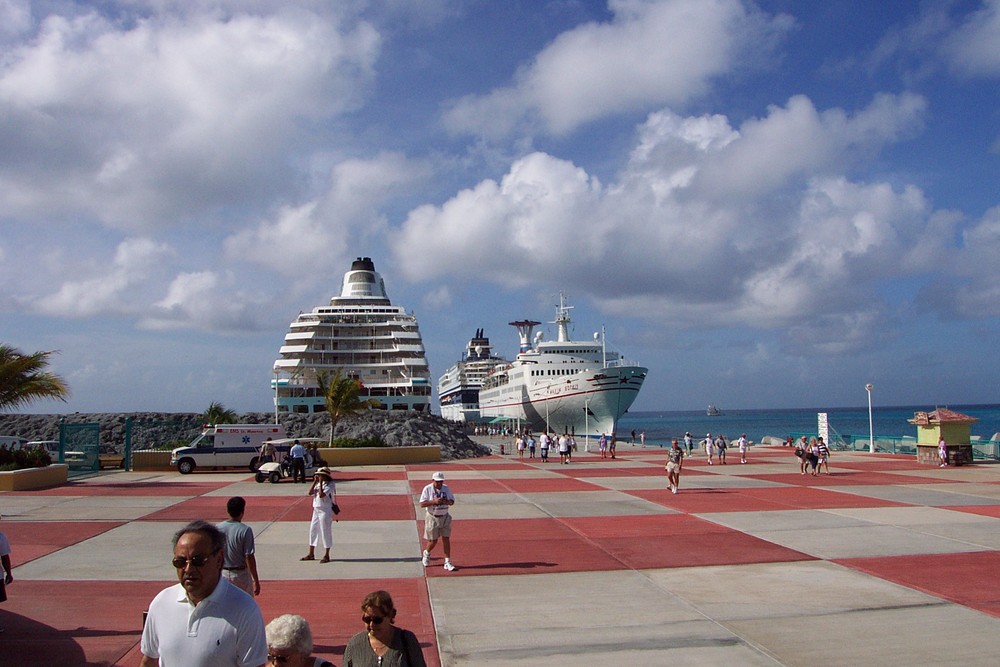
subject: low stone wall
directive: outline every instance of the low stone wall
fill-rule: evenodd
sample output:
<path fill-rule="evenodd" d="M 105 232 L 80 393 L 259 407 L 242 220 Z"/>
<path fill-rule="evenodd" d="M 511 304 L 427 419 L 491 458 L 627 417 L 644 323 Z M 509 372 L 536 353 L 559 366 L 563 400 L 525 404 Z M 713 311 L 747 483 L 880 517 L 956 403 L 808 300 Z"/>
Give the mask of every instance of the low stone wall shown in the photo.
<path fill-rule="evenodd" d="M 68 468 L 66 464 L 52 464 L 46 467 L 0 472 L 0 491 L 22 491 L 57 486 L 67 482 L 68 476 Z"/>
<path fill-rule="evenodd" d="M 341 448 L 327 448 L 319 449 L 320 457 L 332 468 L 356 466 L 377 465 L 398 465 L 441 462 L 441 451 L 439 446 L 411 446 L 409 447 Z M 164 451 L 133 451 L 132 470 L 153 471 L 169 471 L 174 469 L 170 466 L 170 452 Z"/>

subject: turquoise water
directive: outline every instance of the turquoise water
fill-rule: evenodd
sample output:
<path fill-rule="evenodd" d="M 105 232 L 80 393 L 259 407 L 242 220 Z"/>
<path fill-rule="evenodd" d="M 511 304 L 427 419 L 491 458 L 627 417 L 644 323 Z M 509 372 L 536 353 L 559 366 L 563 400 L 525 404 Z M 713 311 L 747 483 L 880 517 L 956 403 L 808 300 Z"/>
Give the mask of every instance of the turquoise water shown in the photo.
<path fill-rule="evenodd" d="M 817 412 L 827 412 L 830 429 L 845 437 L 854 435 L 869 439 L 868 406 L 857 408 L 763 410 L 728 410 L 720 405 L 723 415 L 708 418 L 705 411 L 628 412 L 619 422 L 619 439 L 627 439 L 633 429 L 638 433 L 645 431 L 647 443 L 659 444 L 675 437 L 679 439 L 689 430 L 696 439 L 704 437 L 706 433 L 720 433 L 734 439 L 744 432 L 751 441 L 760 442 L 764 436 L 784 437 L 794 433 L 817 433 Z M 916 406 L 873 407 L 872 421 L 875 438 L 916 437 L 916 427 L 907 422 L 918 411 L 932 411 L 936 406 Z M 980 419 L 970 427 L 972 435 L 979 435 L 986 441 L 995 433 L 1000 432 L 1000 405 L 949 405 L 950 409 Z"/>

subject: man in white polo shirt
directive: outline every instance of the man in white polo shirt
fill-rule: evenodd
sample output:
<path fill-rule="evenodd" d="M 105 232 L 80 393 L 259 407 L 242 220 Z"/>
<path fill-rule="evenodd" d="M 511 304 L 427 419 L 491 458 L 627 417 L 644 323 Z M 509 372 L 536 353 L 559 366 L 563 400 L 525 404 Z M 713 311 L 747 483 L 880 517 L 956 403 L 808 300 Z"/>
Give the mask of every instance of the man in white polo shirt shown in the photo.
<path fill-rule="evenodd" d="M 160 592 L 150 604 L 141 639 L 142 660 L 139 667 L 207 667 L 222 666 L 245 667 L 265 667 L 268 659 L 268 650 L 262 615 L 254 599 L 222 577 L 225 537 L 219 529 L 207 521 L 198 520 L 187 525 L 174 536 L 173 561 L 179 583 Z"/>
<path fill-rule="evenodd" d="M 445 570 L 452 571 L 456 569 L 450 559 L 451 516 L 448 508 L 455 503 L 455 498 L 448 486 L 444 484 L 444 474 L 436 471 L 432 476 L 432 482 L 423 488 L 420 498 L 420 506 L 426 508 L 425 529 L 424 537 L 428 541 L 422 556 L 422 563 L 425 567 L 429 565 L 431 553 L 440 538 L 442 543 L 445 558 L 443 566 Z"/>

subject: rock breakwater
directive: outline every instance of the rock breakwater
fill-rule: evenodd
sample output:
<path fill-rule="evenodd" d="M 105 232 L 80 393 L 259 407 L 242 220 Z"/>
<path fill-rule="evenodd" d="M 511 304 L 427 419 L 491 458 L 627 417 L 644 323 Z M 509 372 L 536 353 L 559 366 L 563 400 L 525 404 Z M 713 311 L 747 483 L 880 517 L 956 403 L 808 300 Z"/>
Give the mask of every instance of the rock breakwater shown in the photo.
<path fill-rule="evenodd" d="M 138 412 L 132 413 L 15 414 L 0 414 L 0 434 L 21 436 L 33 440 L 59 440 L 60 424 L 98 424 L 102 449 L 118 452 L 124 451 L 127 429 L 134 449 L 184 446 L 201 433 L 202 423 L 200 414 L 189 413 Z M 333 437 L 358 439 L 378 437 L 391 447 L 440 445 L 442 459 L 448 460 L 489 456 L 489 448 L 471 441 L 462 426 L 435 415 L 412 412 L 392 412 L 371 411 L 340 420 Z M 280 419 L 290 437 L 329 437 L 329 420 L 325 414 L 281 414 Z M 249 412 L 239 415 L 240 423 L 264 424 L 273 423 L 274 413 Z"/>

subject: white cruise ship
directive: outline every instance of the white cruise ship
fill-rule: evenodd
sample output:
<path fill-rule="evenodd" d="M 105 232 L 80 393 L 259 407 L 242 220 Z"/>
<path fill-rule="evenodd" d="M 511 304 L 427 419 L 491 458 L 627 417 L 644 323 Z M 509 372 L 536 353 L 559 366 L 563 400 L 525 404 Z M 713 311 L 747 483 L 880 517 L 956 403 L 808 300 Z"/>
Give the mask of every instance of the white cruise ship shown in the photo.
<path fill-rule="evenodd" d="M 361 398 L 375 398 L 385 410 L 429 411 L 431 392 L 430 374 L 416 318 L 401 307 L 392 305 L 386 293 L 383 280 L 369 257 L 356 259 L 344 277 L 339 296 L 332 297 L 329 305 L 315 307 L 310 313 L 301 313 L 291 324 L 273 368 L 272 387 L 277 412 L 311 413 L 325 411 L 325 400 L 318 390 L 317 373 L 340 371 L 343 375 L 357 378 L 361 386 Z"/>
<path fill-rule="evenodd" d="M 480 420 L 479 399 L 479 391 L 487 374 L 497 366 L 509 363 L 509 361 L 493 354 L 489 338 L 484 336 L 483 329 L 478 329 L 473 338 L 469 341 L 460 361 L 449 368 L 438 380 L 438 392 L 441 416 L 448 420 L 462 422 L 473 422 Z"/>
<path fill-rule="evenodd" d="M 547 428 L 550 432 L 598 435 L 614 433 L 619 419 L 634 402 L 649 370 L 626 361 L 618 353 L 607 350 L 603 334 L 594 334 L 594 341 L 572 342 L 569 336 L 570 308 L 562 297 L 554 320 L 558 332 L 556 341 L 544 341 L 540 331 L 532 340 L 533 329 L 539 322 L 527 320 L 510 322 L 519 332 L 520 350 L 514 362 L 496 368 L 485 380 L 479 394 L 480 412 L 484 419 L 506 418 L 512 425 L 530 428 L 536 432 Z"/>

